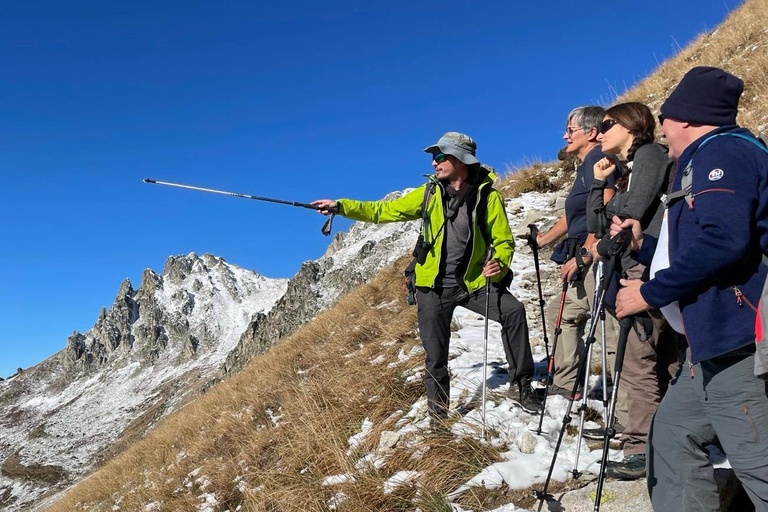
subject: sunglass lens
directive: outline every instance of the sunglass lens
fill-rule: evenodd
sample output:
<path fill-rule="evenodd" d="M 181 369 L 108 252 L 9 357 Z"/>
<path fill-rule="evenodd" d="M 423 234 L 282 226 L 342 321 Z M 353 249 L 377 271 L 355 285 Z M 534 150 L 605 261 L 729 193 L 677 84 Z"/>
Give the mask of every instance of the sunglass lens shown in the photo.
<path fill-rule="evenodd" d="M 437 163 L 439 164 L 445 162 L 447 158 L 446 154 L 441 153 L 437 153 L 433 155 L 433 160 Z"/>
<path fill-rule="evenodd" d="M 608 119 L 604 121 L 603 121 L 600 126 L 600 133 L 605 133 L 617 123 L 618 122 L 614 119 Z"/>

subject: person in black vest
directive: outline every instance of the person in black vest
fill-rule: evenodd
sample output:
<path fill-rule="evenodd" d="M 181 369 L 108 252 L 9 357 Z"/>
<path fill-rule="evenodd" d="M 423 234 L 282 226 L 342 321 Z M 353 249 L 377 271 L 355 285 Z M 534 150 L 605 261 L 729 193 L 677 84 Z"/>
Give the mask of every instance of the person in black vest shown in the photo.
<path fill-rule="evenodd" d="M 738 104 L 743 88 L 742 80 L 716 67 L 695 67 L 686 74 L 661 107 L 662 129 L 677 164 L 667 200 L 667 207 L 658 238 L 643 235 L 639 221 L 614 218 L 611 233 L 630 228 L 637 261 L 650 266 L 650 281 L 622 280 L 624 288 L 618 292 L 616 311 L 621 318 L 654 308 L 660 309 L 671 326 L 687 338 L 689 349 L 686 361 L 669 388 L 653 419 L 647 447 L 647 484 L 655 512 L 719 511 L 719 497 L 712 464 L 708 458 L 708 446 L 719 442 L 736 474 L 758 511 L 768 511 L 768 400 L 766 382 L 754 376 L 756 307 L 768 270 L 762 259 L 768 252 L 768 153 L 749 131 L 736 125 Z"/>

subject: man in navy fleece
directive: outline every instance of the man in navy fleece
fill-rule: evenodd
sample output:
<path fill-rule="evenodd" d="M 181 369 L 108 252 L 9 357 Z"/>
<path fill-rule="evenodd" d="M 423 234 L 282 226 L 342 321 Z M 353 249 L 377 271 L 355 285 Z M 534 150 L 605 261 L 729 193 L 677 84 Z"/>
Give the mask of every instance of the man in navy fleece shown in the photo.
<path fill-rule="evenodd" d="M 689 71 L 661 107 L 662 130 L 670 146 L 670 156 L 677 160 L 663 225 L 658 240 L 642 236 L 638 222 L 613 220 L 612 235 L 622 228 L 632 228 L 632 244 L 639 261 L 651 264 L 651 281 L 621 281 L 625 287 L 618 293 L 616 310 L 619 318 L 652 308 L 660 308 L 673 328 L 685 334 L 689 345 L 688 358 L 661 403 L 653 421 L 647 449 L 647 483 L 654 511 L 719 511 L 719 498 L 712 465 L 707 458 L 707 447 L 718 439 L 734 470 L 758 511 L 768 511 L 768 401 L 766 382 L 754 376 L 756 306 L 765 280 L 767 267 L 762 262 L 763 253 L 768 254 L 768 155 L 750 132 L 736 125 L 738 103 L 744 82 L 719 68 L 697 67 Z"/>

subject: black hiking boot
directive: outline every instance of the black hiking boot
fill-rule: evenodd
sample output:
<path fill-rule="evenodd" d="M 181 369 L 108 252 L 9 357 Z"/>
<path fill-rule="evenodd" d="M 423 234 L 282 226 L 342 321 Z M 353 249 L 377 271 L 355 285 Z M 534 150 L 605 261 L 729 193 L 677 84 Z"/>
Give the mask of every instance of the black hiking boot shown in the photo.
<path fill-rule="evenodd" d="M 600 427 L 598 428 L 588 429 L 584 429 L 582 433 L 582 437 L 592 440 L 603 440 L 605 436 L 605 427 Z M 615 433 L 612 439 L 617 439 L 625 431 L 625 427 L 617 421 L 614 421 L 614 427 Z"/>
<path fill-rule="evenodd" d="M 616 462 L 612 461 L 608 461 L 606 467 L 606 475 L 612 477 L 624 480 L 635 480 L 646 476 L 646 458 L 645 454 L 628 455 L 621 461 Z"/>
<path fill-rule="evenodd" d="M 516 400 L 524 411 L 535 415 L 540 414 L 543 401 L 536 392 L 531 385 L 531 377 L 524 377 L 518 382 L 519 400 Z"/>

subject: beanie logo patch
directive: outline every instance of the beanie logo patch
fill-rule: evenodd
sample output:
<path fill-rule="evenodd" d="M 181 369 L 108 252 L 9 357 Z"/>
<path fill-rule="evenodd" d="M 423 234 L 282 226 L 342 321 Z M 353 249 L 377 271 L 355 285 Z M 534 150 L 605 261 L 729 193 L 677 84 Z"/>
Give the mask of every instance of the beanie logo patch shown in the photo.
<path fill-rule="evenodd" d="M 709 173 L 708 178 L 711 181 L 716 181 L 721 179 L 724 175 L 724 174 L 723 170 L 718 168 L 719 169 L 714 169 Z"/>

